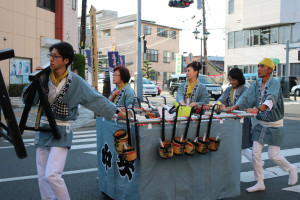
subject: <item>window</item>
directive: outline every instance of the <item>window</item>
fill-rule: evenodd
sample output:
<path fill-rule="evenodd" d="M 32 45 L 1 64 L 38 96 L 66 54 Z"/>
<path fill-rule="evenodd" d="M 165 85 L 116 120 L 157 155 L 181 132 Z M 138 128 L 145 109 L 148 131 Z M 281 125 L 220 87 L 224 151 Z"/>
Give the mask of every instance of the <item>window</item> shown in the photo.
<path fill-rule="evenodd" d="M 244 46 L 250 46 L 250 31 L 248 30 L 244 30 Z"/>
<path fill-rule="evenodd" d="M 144 25 L 144 35 L 151 35 L 151 26 Z"/>
<path fill-rule="evenodd" d="M 291 26 L 280 26 L 279 29 L 279 43 L 281 44 L 285 44 L 287 40 L 290 40 L 291 30 Z"/>
<path fill-rule="evenodd" d="M 161 28 L 157 28 L 157 36 L 166 37 L 168 37 L 168 31 L 165 29 Z"/>
<path fill-rule="evenodd" d="M 237 31 L 235 32 L 234 33 L 234 48 L 244 47 L 243 46 L 243 41 L 244 43 L 243 36 L 243 31 Z"/>
<path fill-rule="evenodd" d="M 169 33 L 169 37 L 175 39 L 176 39 L 176 31 L 170 30 Z"/>
<path fill-rule="evenodd" d="M 234 0 L 229 0 L 228 10 L 228 14 L 232 14 L 234 11 Z"/>
<path fill-rule="evenodd" d="M 53 12 L 55 12 L 55 1 L 53 0 L 37 0 L 37 6 L 41 8 L 43 8 L 47 10 L 49 10 Z"/>
<path fill-rule="evenodd" d="M 176 55 L 175 52 L 172 52 L 172 60 L 175 60 L 176 59 Z"/>
<path fill-rule="evenodd" d="M 270 44 L 270 28 L 262 28 L 260 34 L 260 45 L 263 45 Z"/>
<path fill-rule="evenodd" d="M 300 23 L 295 23 L 297 24 L 292 25 L 292 40 L 290 41 L 295 42 L 300 42 Z"/>
<path fill-rule="evenodd" d="M 271 30 L 271 38 L 270 42 L 271 44 L 275 44 L 278 43 L 278 27 L 272 27 Z"/>
<path fill-rule="evenodd" d="M 232 32 L 228 32 L 228 49 L 230 49 L 234 47 L 233 45 L 234 39 L 234 33 Z"/>
<path fill-rule="evenodd" d="M 170 52 L 168 51 L 164 51 L 163 54 L 163 62 L 166 63 L 170 63 Z"/>
<path fill-rule="evenodd" d="M 258 45 L 259 45 L 259 32 L 261 32 L 257 29 L 258 30 L 251 30 L 251 46 Z"/>
<path fill-rule="evenodd" d="M 144 55 L 144 60 L 147 60 L 151 62 L 158 62 L 158 50 L 151 49 L 147 49 L 145 54 Z"/>
<path fill-rule="evenodd" d="M 106 29 L 108 30 L 103 30 L 103 37 L 107 37 L 111 36 L 111 32 L 110 29 Z"/>
<path fill-rule="evenodd" d="M 75 10 L 76 10 L 76 0 L 72 0 L 72 9 Z"/>

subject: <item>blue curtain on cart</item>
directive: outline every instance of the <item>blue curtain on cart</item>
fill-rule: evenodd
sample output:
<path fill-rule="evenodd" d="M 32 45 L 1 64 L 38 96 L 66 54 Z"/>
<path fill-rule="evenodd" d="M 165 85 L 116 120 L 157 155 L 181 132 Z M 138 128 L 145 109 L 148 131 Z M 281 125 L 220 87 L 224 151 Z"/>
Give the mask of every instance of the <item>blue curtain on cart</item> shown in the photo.
<path fill-rule="evenodd" d="M 211 137 L 215 137 L 220 133 L 221 145 L 218 151 L 205 154 L 196 154 L 193 156 L 175 156 L 170 159 L 161 159 L 158 153 L 159 138 L 161 137 L 161 124 L 155 124 L 142 126 L 138 126 L 138 131 L 140 146 L 140 159 L 131 164 L 121 163 L 115 150 L 113 140 L 113 133 L 119 129 L 126 129 L 126 123 L 104 120 L 100 117 L 97 117 L 97 141 L 99 184 L 100 190 L 115 200 L 155 199 L 173 200 L 178 199 L 182 200 L 205 199 L 220 199 L 230 197 L 239 196 L 240 192 L 240 179 L 242 126 L 239 120 L 228 119 L 222 125 L 218 120 L 213 120 L 211 130 Z M 188 134 L 188 138 L 195 139 L 197 123 L 191 122 Z M 177 123 L 176 137 L 183 135 L 186 123 Z M 166 140 L 171 140 L 173 124 L 166 124 Z M 208 121 L 203 121 L 201 125 L 200 137 L 206 132 Z M 132 138 L 135 146 L 135 132 L 133 124 L 131 130 Z"/>

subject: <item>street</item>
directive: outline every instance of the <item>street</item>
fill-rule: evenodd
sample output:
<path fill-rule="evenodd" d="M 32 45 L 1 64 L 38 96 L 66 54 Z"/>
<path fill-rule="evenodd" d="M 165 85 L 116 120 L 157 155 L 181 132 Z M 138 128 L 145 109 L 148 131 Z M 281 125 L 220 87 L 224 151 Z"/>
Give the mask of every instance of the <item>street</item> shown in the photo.
<path fill-rule="evenodd" d="M 96 135 L 95 126 L 74 129 L 74 135 L 72 148 L 69 153 L 64 171 L 63 177 L 66 183 L 72 200 L 107 200 L 108 198 L 102 195 L 98 188 L 97 177 Z M 17 158 L 14 150 L 11 144 L 0 137 L 0 158 L 1 162 L 0 167 L 0 187 L 1 199 L 10 200 L 34 200 L 40 198 L 36 173 L 35 158 L 35 149 L 33 145 L 34 132 L 28 132 L 23 134 L 23 139 L 26 146 L 28 157 L 21 160 Z M 229 198 L 227 200 L 246 199 L 266 199 L 279 200 L 283 199 L 292 200 L 300 199 L 300 182 L 292 187 L 288 186 L 288 174 L 280 170 L 268 159 L 266 146 L 263 150 L 264 153 L 262 157 L 265 162 L 264 168 L 266 191 L 249 194 L 244 190 L 254 184 L 253 166 L 243 158 L 241 166 L 241 194 L 239 197 Z M 299 146 L 300 137 L 299 133 L 300 125 L 300 100 L 296 102 L 292 101 L 285 102 L 285 139 L 284 144 L 281 149 L 281 154 L 285 156 L 290 162 L 300 166 L 300 150 Z M 168 104 L 171 104 L 175 99 L 165 92 L 164 94 L 167 98 Z M 163 101 L 160 97 L 153 98 L 149 97 L 150 101 Z"/>

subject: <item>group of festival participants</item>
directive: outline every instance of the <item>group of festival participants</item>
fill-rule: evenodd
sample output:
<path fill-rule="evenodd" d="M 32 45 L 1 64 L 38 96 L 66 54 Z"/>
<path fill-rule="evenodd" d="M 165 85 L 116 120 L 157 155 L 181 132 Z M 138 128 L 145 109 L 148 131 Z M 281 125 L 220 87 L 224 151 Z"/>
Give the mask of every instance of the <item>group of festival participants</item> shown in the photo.
<path fill-rule="evenodd" d="M 49 49 L 50 53 L 49 55 L 51 72 L 43 75 L 42 80 L 47 87 L 46 90 L 48 99 L 61 136 L 59 140 L 53 137 L 53 134 L 46 132 L 37 132 L 34 143 L 36 147 L 36 162 L 40 192 L 42 199 L 51 199 L 66 200 L 70 199 L 68 191 L 62 175 L 68 152 L 71 147 L 73 135 L 70 123 L 78 118 L 78 105 L 82 105 L 99 115 L 108 119 L 112 119 L 116 113 L 119 118 L 126 118 L 125 111 L 118 106 L 130 107 L 135 97 L 135 93 L 128 83 L 130 78 L 130 73 L 126 67 L 119 66 L 114 69 L 113 82 L 117 86 L 112 92 L 108 99 L 100 94 L 78 75 L 70 71 L 67 67 L 72 63 L 74 56 L 73 46 L 65 42 L 61 42 L 53 45 Z M 228 79 L 231 84 L 217 101 L 220 110 L 225 110 L 228 114 L 234 110 L 243 110 L 249 113 L 255 113 L 258 122 L 252 130 L 252 123 L 249 117 L 244 119 L 243 130 L 242 153 L 253 165 L 255 178 L 257 182 L 254 186 L 247 188 L 247 192 L 254 192 L 265 190 L 263 170 L 264 163 L 261 159 L 261 155 L 264 144 L 268 144 L 268 155 L 271 160 L 285 171 L 289 172 L 289 176 L 288 185 L 296 185 L 298 178 L 298 173 L 297 166 L 290 163 L 280 155 L 280 147 L 283 143 L 284 133 L 283 119 L 284 113 L 284 107 L 280 82 L 271 76 L 275 66 L 274 62 L 268 58 L 264 58 L 258 65 L 258 75 L 260 78 L 252 84 L 250 88 L 245 87 L 245 79 L 241 70 L 237 68 L 233 68 L 228 75 Z M 198 62 L 193 62 L 187 65 L 186 72 L 187 81 L 181 84 L 178 89 L 176 101 L 182 105 L 195 106 L 208 105 L 210 98 L 207 89 L 198 79 L 199 72 L 203 66 Z M 41 127 L 50 127 L 49 123 L 46 117 L 42 115 L 41 122 Z M 26 99 L 30 85 L 24 88 L 22 96 L 24 101 Z M 36 67 L 38 71 L 42 67 Z M 252 151 L 248 148 L 252 147 Z"/>

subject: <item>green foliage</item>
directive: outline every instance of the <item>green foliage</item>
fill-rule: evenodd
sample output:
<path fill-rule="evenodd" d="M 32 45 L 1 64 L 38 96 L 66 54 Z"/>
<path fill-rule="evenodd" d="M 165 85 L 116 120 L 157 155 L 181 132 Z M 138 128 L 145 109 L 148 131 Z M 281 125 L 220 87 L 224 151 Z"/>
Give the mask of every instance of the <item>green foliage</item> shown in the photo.
<path fill-rule="evenodd" d="M 141 69 L 143 74 L 143 78 L 144 77 L 148 79 L 154 79 L 155 77 L 155 71 L 152 67 L 151 65 L 152 65 L 150 61 L 146 60 L 144 60 L 143 63 L 143 67 Z"/>
<path fill-rule="evenodd" d="M 10 97 L 20 97 L 22 93 L 23 89 L 27 84 L 10 84 L 9 87 L 8 92 Z"/>
<path fill-rule="evenodd" d="M 85 78 L 85 66 L 86 64 L 84 55 L 80 54 L 76 54 L 74 55 L 73 66 L 73 71 L 76 70 L 77 70 L 79 76 L 81 76 L 84 80 Z"/>

